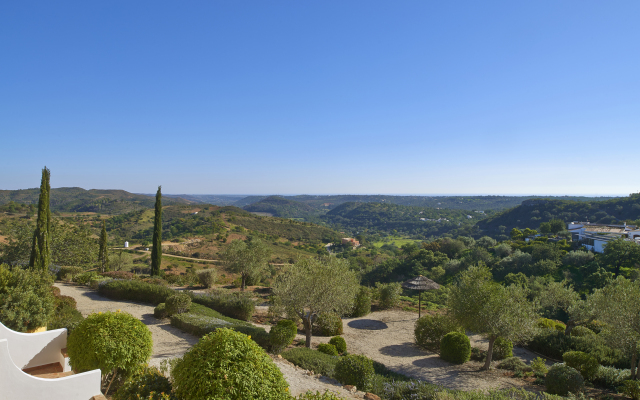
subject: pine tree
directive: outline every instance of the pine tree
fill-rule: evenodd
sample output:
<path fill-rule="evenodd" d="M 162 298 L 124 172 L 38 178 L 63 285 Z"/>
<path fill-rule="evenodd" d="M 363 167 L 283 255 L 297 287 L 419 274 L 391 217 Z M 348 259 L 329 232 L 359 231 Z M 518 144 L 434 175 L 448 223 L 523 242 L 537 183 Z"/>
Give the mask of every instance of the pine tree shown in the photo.
<path fill-rule="evenodd" d="M 51 221 L 50 202 L 49 198 L 50 194 L 50 171 L 45 166 L 42 172 L 42 176 L 39 199 L 37 220 L 32 243 L 32 247 L 29 265 L 31 269 L 36 269 L 44 271 L 48 268 L 51 260 Z"/>
<path fill-rule="evenodd" d="M 99 241 L 99 257 L 98 261 L 102 272 L 108 271 L 108 265 L 109 261 L 107 244 L 108 246 L 108 239 L 106 229 L 106 222 L 107 221 L 103 220 L 103 225 Z"/>
<path fill-rule="evenodd" d="M 154 227 L 152 242 L 151 265 L 151 275 L 155 276 L 159 275 L 162 255 L 162 215 L 161 192 L 161 186 L 159 186 L 156 196 L 155 210 Z"/>

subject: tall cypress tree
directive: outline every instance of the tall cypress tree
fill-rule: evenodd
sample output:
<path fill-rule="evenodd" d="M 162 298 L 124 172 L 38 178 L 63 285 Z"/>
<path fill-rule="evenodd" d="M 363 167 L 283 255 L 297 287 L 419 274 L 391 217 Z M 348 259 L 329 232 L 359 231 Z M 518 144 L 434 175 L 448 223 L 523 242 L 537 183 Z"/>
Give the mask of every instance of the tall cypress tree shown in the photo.
<path fill-rule="evenodd" d="M 103 220 L 103 225 L 99 241 L 99 257 L 98 261 L 102 272 L 108 271 L 108 265 L 109 261 L 108 256 L 108 249 L 107 247 L 108 243 L 108 239 L 106 229 L 106 222 L 107 221 Z"/>
<path fill-rule="evenodd" d="M 155 210 L 154 227 L 152 243 L 151 264 L 151 275 L 155 276 L 159 275 L 162 255 L 162 215 L 161 192 L 161 186 L 159 186 L 157 192 L 156 197 Z"/>
<path fill-rule="evenodd" d="M 36 269 L 44 271 L 48 268 L 51 260 L 51 230 L 50 193 L 50 171 L 45 166 L 42 171 L 42 175 L 39 200 L 37 221 L 32 243 L 32 247 L 29 265 L 31 269 Z"/>

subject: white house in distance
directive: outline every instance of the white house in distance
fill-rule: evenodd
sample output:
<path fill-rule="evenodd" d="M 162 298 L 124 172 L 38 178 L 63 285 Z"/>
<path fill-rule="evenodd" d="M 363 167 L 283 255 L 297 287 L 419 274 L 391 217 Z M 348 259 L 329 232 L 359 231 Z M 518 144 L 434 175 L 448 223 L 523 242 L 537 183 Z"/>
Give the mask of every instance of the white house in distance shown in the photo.
<path fill-rule="evenodd" d="M 624 224 L 620 225 L 593 224 L 588 222 L 579 222 L 575 221 L 568 224 L 568 230 L 572 235 L 572 240 L 582 242 L 587 249 L 602 253 L 607 242 L 620 238 L 624 238 L 625 240 L 632 241 L 640 246 L 640 230 L 637 226 Z"/>

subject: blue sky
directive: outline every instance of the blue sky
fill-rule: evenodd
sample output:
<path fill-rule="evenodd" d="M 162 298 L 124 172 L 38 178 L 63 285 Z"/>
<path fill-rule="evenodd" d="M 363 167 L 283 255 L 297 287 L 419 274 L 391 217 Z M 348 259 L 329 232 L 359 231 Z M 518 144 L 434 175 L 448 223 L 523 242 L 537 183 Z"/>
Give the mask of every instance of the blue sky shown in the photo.
<path fill-rule="evenodd" d="M 37 187 L 44 164 L 52 170 L 52 187 L 73 186 L 152 193 L 159 184 L 165 193 L 317 194 L 322 193 L 474 194 L 571 194 L 624 195 L 640 190 L 637 162 L 640 139 L 640 1 L 563 1 L 262 1 L 113 1 L 1 2 L 0 16 L 0 190 Z"/>

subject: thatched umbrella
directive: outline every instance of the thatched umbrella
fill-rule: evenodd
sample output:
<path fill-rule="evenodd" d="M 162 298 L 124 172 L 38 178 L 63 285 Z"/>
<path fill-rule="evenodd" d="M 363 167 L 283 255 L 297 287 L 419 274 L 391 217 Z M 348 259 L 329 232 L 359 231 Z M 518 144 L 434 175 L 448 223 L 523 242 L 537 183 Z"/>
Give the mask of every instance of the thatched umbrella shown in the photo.
<path fill-rule="evenodd" d="M 428 290 L 436 290 L 440 288 L 440 285 L 430 279 L 421 275 L 417 277 L 406 281 L 402 285 L 403 288 L 415 290 L 419 290 L 419 319 L 421 316 L 421 292 Z"/>

